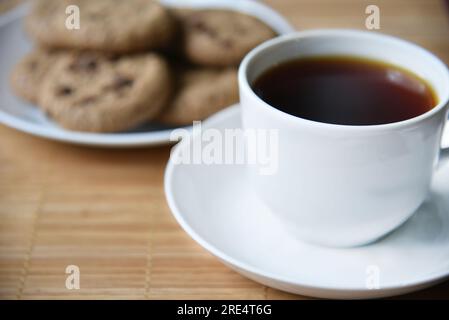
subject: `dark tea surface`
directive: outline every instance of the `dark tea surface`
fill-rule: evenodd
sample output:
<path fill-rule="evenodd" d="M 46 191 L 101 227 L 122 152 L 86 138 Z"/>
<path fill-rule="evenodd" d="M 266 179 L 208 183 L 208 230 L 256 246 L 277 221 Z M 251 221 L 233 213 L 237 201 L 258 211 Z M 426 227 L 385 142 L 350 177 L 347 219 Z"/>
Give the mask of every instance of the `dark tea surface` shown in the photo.
<path fill-rule="evenodd" d="M 325 123 L 347 125 L 374 125 L 391 123 L 406 120 L 420 115 L 432 109 L 437 103 L 435 95 L 432 89 L 426 82 L 410 72 L 386 63 L 352 57 L 329 56 L 325 57 L 301 58 L 285 62 L 272 67 L 257 78 L 253 84 L 254 91 L 260 98 L 277 109 L 301 118 Z"/>

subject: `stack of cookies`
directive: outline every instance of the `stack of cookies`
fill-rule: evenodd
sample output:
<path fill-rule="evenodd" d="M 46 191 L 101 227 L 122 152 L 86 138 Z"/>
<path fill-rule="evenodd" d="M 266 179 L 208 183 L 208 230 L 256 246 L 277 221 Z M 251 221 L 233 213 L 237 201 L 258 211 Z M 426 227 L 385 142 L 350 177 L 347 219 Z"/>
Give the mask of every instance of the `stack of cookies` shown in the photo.
<path fill-rule="evenodd" d="M 180 9 L 166 8 L 156 1 L 146 0 L 36 0 L 33 10 L 26 20 L 26 30 L 36 44 L 36 49 L 21 60 L 12 73 L 11 80 L 12 86 L 17 95 L 39 106 L 50 117 L 60 125 L 70 130 L 96 132 L 108 132 L 125 131 L 149 121 L 173 125 L 187 125 L 196 120 L 201 120 L 221 109 L 238 101 L 237 67 L 244 55 L 260 43 L 275 36 L 274 31 L 256 18 L 235 11 Z M 80 14 L 79 29 L 68 27 L 66 9 L 70 6 L 78 6 Z"/>

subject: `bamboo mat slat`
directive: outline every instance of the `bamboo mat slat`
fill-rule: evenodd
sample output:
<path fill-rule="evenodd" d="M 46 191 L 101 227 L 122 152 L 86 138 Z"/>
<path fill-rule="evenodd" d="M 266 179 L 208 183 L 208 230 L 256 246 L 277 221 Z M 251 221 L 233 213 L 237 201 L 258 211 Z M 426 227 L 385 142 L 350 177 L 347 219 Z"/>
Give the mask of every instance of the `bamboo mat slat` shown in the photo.
<path fill-rule="evenodd" d="M 163 189 L 163 173 L 169 154 L 169 147 L 149 148 L 134 150 L 103 150 L 65 145 L 40 139 L 0 126 L 0 299 L 41 299 L 46 298 L 91 299 L 95 298 L 152 299 L 168 298 L 179 299 L 215 298 L 250 299 L 299 299 L 304 298 L 268 288 L 245 278 L 226 267 L 199 246 L 185 234 L 173 219 L 166 204 Z M 381 32 L 397 35 L 416 42 L 433 51 L 449 64 L 449 27 L 446 9 L 443 2 L 435 0 L 391 0 L 374 2 L 381 8 Z M 278 10 L 300 29 L 331 27 L 364 29 L 365 20 L 364 9 L 373 1 L 339 0 L 271 0 L 265 2 Z M 65 288 L 65 267 L 71 263 L 81 268 L 81 289 L 72 291 Z M 449 281 L 436 287 L 406 296 L 408 298 L 449 298 Z M 0 9 L 10 7 L 11 0 L 2 0 Z"/>

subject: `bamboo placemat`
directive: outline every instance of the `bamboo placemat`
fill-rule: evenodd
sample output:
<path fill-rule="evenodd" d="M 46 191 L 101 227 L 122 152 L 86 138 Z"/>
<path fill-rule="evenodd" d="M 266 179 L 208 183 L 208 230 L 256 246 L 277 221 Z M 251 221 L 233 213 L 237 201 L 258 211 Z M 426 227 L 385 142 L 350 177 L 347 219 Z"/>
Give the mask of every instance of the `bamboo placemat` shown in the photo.
<path fill-rule="evenodd" d="M 0 298 L 17 299 L 62 298 L 138 298 L 210 299 L 215 298 L 256 299 L 303 298 L 271 289 L 247 279 L 224 266 L 187 236 L 173 219 L 166 204 L 163 189 L 163 173 L 169 154 L 169 147 L 128 150 L 106 150 L 72 146 L 40 139 L 0 126 Z M 403 37 L 416 42 L 433 51 L 449 63 L 449 26 L 444 5 L 441 1 L 398 0 L 394 1 L 375 1 L 381 10 L 381 31 Z M 371 1 L 270 0 L 266 2 L 281 12 L 300 29 L 323 27 L 346 27 L 364 29 L 365 8 Z M 65 288 L 66 265 L 79 265 L 81 273 L 81 290 L 69 290 Z M 449 298 L 449 282 L 406 297 L 410 298 Z"/>

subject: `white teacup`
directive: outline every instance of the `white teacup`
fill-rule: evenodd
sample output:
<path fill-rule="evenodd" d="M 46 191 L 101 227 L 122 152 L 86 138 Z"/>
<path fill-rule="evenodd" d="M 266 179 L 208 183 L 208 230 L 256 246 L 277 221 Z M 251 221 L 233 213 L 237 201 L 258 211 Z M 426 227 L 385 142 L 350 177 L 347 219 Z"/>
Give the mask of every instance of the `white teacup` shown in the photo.
<path fill-rule="evenodd" d="M 279 129 L 278 170 L 274 175 L 261 175 L 257 165 L 249 168 L 250 181 L 258 195 L 289 229 L 302 239 L 314 243 L 331 246 L 352 246 L 365 244 L 375 240 L 396 228 L 409 218 L 425 199 L 439 158 L 442 131 L 447 118 L 449 91 L 449 74 L 445 65 L 431 53 L 411 43 L 389 36 L 371 32 L 348 30 L 316 30 L 302 32 L 280 37 L 261 44 L 247 55 L 239 68 L 239 80 L 243 128 Z M 338 55 L 363 57 L 390 63 L 411 71 L 424 79 L 433 87 L 438 99 L 438 105 L 426 113 L 411 119 L 389 124 L 365 126 L 347 126 L 308 121 L 280 111 L 261 100 L 251 88 L 251 84 L 261 73 L 277 63 L 300 57 Z"/>

